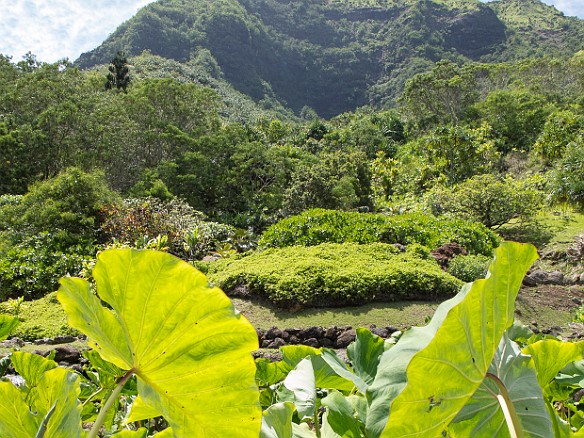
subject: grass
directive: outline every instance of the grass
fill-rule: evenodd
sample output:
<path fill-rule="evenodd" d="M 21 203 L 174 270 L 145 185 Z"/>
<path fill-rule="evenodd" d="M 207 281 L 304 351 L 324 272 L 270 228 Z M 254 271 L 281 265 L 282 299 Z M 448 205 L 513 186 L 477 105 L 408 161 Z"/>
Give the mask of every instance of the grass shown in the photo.
<path fill-rule="evenodd" d="M 38 300 L 25 302 L 20 306 L 18 317 L 22 322 L 15 330 L 11 336 L 18 337 L 26 341 L 31 341 L 43 338 L 50 338 L 61 335 L 77 335 L 76 331 L 68 326 L 65 314 L 61 306 L 56 297 L 56 291 Z"/>
<path fill-rule="evenodd" d="M 233 299 L 234 305 L 251 323 L 254 327 L 266 329 L 275 326 L 281 328 L 301 328 L 313 326 L 321 326 L 325 327 L 349 325 L 353 327 L 369 327 L 372 323 L 379 327 L 391 326 L 402 329 L 417 325 L 423 325 L 428 317 L 432 316 L 439 303 L 415 302 L 370 303 L 357 307 L 329 308 L 312 308 L 295 311 L 286 311 L 269 306 L 242 299 Z"/>

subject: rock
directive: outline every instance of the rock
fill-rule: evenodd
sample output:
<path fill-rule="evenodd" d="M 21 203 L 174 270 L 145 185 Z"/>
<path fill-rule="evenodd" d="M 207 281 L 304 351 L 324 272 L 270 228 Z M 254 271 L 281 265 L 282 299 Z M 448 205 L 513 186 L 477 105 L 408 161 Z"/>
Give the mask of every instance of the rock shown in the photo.
<path fill-rule="evenodd" d="M 568 279 L 566 279 L 566 283 L 569 284 L 574 285 L 579 283 L 580 274 L 574 274 Z"/>
<path fill-rule="evenodd" d="M 265 330 L 258 328 L 256 328 L 256 332 L 257 336 L 260 341 L 265 338 Z"/>
<path fill-rule="evenodd" d="M 580 305 L 582 305 L 582 300 L 579 298 L 576 297 L 572 298 L 572 300 L 575 304 Z"/>
<path fill-rule="evenodd" d="M 281 337 L 284 341 L 288 342 L 290 338 L 290 334 L 285 330 L 281 332 Z"/>
<path fill-rule="evenodd" d="M 399 329 L 395 327 L 391 326 L 386 327 L 387 330 L 390 337 L 393 333 L 398 332 L 399 332 Z"/>
<path fill-rule="evenodd" d="M 332 326 L 327 329 L 324 336 L 327 339 L 334 341 L 337 339 L 338 335 L 338 330 L 336 326 Z"/>
<path fill-rule="evenodd" d="M 336 348 L 346 348 L 350 343 L 354 341 L 356 336 L 356 332 L 355 329 L 351 328 L 340 333 L 335 344 Z"/>
<path fill-rule="evenodd" d="M 264 340 L 261 340 L 260 345 L 261 348 L 269 348 L 269 346 L 271 343 L 271 341 L 266 339 L 262 339 Z"/>
<path fill-rule="evenodd" d="M 398 249 L 400 253 L 402 253 L 406 252 L 406 247 L 403 245 L 398 243 L 394 243 L 393 246 Z"/>
<path fill-rule="evenodd" d="M 320 344 L 319 340 L 316 338 L 309 338 L 305 340 L 301 343 L 304 345 L 316 348 L 320 348 L 321 345 Z"/>
<path fill-rule="evenodd" d="M 52 339 L 53 343 L 53 345 L 58 344 L 66 344 L 74 342 L 78 340 L 78 338 L 74 336 L 56 336 L 56 337 Z"/>
<path fill-rule="evenodd" d="M 301 329 L 297 328 L 288 328 L 284 330 L 289 333 L 290 336 L 298 336 L 301 331 Z"/>
<path fill-rule="evenodd" d="M 81 359 L 81 352 L 77 349 L 69 345 L 65 345 L 61 346 L 58 346 L 54 349 L 55 353 L 54 361 L 60 364 L 71 365 L 79 363 Z"/>
<path fill-rule="evenodd" d="M 529 287 L 533 287 L 537 286 L 537 282 L 534 278 L 529 275 L 526 275 L 523 280 L 522 284 L 525 286 Z"/>
<path fill-rule="evenodd" d="M 283 346 L 287 344 L 286 343 L 282 338 L 278 337 L 276 337 L 267 347 L 267 348 L 272 349 L 278 349 Z"/>
<path fill-rule="evenodd" d="M 372 329 L 371 327 L 371 332 L 376 335 L 384 339 L 388 338 L 390 334 L 387 328 L 381 328 L 373 327 Z"/>
<path fill-rule="evenodd" d="M 326 337 L 322 339 L 321 340 L 320 342 L 322 347 L 329 348 L 333 348 L 335 343 L 334 340 L 327 338 Z"/>
<path fill-rule="evenodd" d="M 5 348 L 19 348 L 23 347 L 26 343 L 21 339 L 16 337 L 11 339 L 0 342 L 0 347 Z"/>
<path fill-rule="evenodd" d="M 564 284 L 564 274 L 560 271 L 554 271 L 548 274 L 547 282 L 546 284 L 560 285 Z"/>
<path fill-rule="evenodd" d="M 273 340 L 276 338 L 281 338 L 282 336 L 282 330 L 281 330 L 276 327 L 272 327 L 266 331 L 264 335 L 265 340 L 266 339 Z"/>
<path fill-rule="evenodd" d="M 289 344 L 294 345 L 296 345 L 300 343 L 300 339 L 295 335 L 291 335 L 288 340 Z"/>
<path fill-rule="evenodd" d="M 539 284 L 546 284 L 547 278 L 548 278 L 548 274 L 544 271 L 540 269 L 536 269 L 529 274 L 529 277 L 533 279 L 535 281 L 536 285 Z"/>
<path fill-rule="evenodd" d="M 320 339 L 324 337 L 325 333 L 325 330 L 321 327 L 310 327 L 300 331 L 298 335 L 299 338 L 302 339 L 306 340 L 312 338 Z"/>

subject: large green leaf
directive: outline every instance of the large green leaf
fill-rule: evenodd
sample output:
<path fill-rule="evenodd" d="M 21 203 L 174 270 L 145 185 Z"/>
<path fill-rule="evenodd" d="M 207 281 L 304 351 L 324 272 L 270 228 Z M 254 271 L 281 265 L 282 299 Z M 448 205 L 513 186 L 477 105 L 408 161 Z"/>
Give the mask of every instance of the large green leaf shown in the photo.
<path fill-rule="evenodd" d="M 284 382 L 284 386 L 294 394 L 294 402 L 298 415 L 301 420 L 314 417 L 317 404 L 317 392 L 314 369 L 310 356 L 300 362 L 293 370 L 289 372 Z"/>
<path fill-rule="evenodd" d="M 545 389 L 548 385 L 568 363 L 579 360 L 584 356 L 584 340 L 576 343 L 567 342 L 551 339 L 546 339 L 529 345 L 523 349 L 524 353 L 532 356 L 536 368 L 538 381 L 540 386 Z"/>
<path fill-rule="evenodd" d="M 365 394 L 367 386 L 373 383 L 376 375 L 381 356 L 385 350 L 389 349 L 392 345 L 387 343 L 380 337 L 375 335 L 368 330 L 363 328 L 356 329 L 356 340 L 348 346 L 347 353 L 353 367 L 355 374 L 367 385 L 359 390 Z"/>
<path fill-rule="evenodd" d="M 29 393 L 26 398 L 31 406 L 36 398 L 37 389 L 39 382 L 46 371 L 57 368 L 58 364 L 53 361 L 36 354 L 15 351 L 12 353 L 11 358 L 15 371 L 25 380 Z"/>
<path fill-rule="evenodd" d="M 260 438 L 292 438 L 292 418 L 295 411 L 296 410 L 294 404 L 289 402 L 285 402 L 283 403 L 278 403 L 271 406 L 263 412 L 263 419 L 260 434 Z"/>
<path fill-rule="evenodd" d="M 469 288 L 465 286 L 459 302 L 450 309 L 437 330 L 423 332 L 432 337 L 424 348 L 413 356 L 407 366 L 407 385 L 392 402 L 387 426 L 381 435 L 387 437 L 438 437 L 473 395 L 483 381 L 505 330 L 513 323 L 514 302 L 526 271 L 537 257 L 535 248 L 530 245 L 506 242 L 498 248 L 486 279 L 475 281 Z M 393 353 L 402 341 L 384 354 Z M 380 369 L 384 359 L 382 354 Z"/>
<path fill-rule="evenodd" d="M 380 436 L 387 424 L 390 411 L 391 402 L 398 396 L 406 385 L 406 369 L 412 357 L 418 352 L 428 345 L 451 309 L 462 301 L 470 289 L 470 285 L 465 285 L 456 296 L 442 303 L 435 312 L 430 323 L 424 327 L 415 327 L 405 332 L 396 345 L 382 353 L 377 369 L 377 373 L 373 382 L 367 389 L 366 395 L 368 402 L 368 407 L 366 423 L 367 437 L 376 438 Z"/>
<path fill-rule="evenodd" d="M 537 379 L 534 365 L 530 356 L 522 354 L 518 346 L 506 336 L 504 336 L 489 368 L 489 373 L 499 379 L 507 390 L 509 399 L 521 423 L 522 430 L 527 436 L 544 438 L 554 436 L 551 420 Z M 455 436 L 479 436 L 487 438 L 505 438 L 510 436 L 509 430 L 502 408 L 495 395 L 500 393 L 499 389 L 491 378 L 486 378 L 470 400 L 459 413 L 448 430 L 455 432 Z"/>
<path fill-rule="evenodd" d="M 30 412 L 28 404 L 24 401 L 22 393 L 10 382 L 0 382 L 0 436 L 4 438 L 12 438 L 35 437 L 39 424 L 36 417 Z"/>
<path fill-rule="evenodd" d="M 83 436 L 78 398 L 80 392 L 78 379 L 76 375 L 62 368 L 55 368 L 44 371 L 40 377 L 36 372 L 29 370 L 36 380 L 36 391 L 29 410 L 29 404 L 25 400 L 29 395 L 29 391 L 20 391 L 9 382 L 0 382 L 0 437 L 5 438 L 26 438 L 30 437 L 71 438 Z"/>
<path fill-rule="evenodd" d="M 0 314 L 0 341 L 5 340 L 19 323 L 18 319 L 8 315 Z"/>
<path fill-rule="evenodd" d="M 254 381 L 255 367 L 251 353 L 257 346 L 257 334 L 249 322 L 235 311 L 231 302 L 220 289 L 209 287 L 206 277 L 188 264 L 165 253 L 124 249 L 102 251 L 93 272 L 99 298 L 92 293 L 88 282 L 80 279 L 66 278 L 62 280 L 58 296 L 67 314 L 70 325 L 86 334 L 90 345 L 106 360 L 137 375 L 139 392 L 144 402 L 163 415 L 172 427 L 175 436 L 191 436 L 194 432 L 208 437 L 241 436 L 258 436 L 261 423 L 261 410 L 258 400 L 260 396 Z M 108 304 L 112 310 L 102 306 L 100 300 Z"/>
<path fill-rule="evenodd" d="M 362 438 L 361 427 L 356 417 L 354 408 L 346 397 L 339 392 L 333 390 L 326 397 L 322 399 L 322 403 L 327 409 L 323 416 L 322 427 L 322 437 L 327 438 L 339 437 L 348 438 Z"/>

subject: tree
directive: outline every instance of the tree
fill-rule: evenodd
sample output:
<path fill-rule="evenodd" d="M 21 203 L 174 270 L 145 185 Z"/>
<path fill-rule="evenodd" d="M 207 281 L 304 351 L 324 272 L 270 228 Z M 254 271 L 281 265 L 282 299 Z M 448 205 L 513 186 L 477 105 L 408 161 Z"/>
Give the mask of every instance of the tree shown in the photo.
<path fill-rule="evenodd" d="M 516 216 L 523 220 L 532 218 L 543 205 L 544 194 L 536 188 L 536 181 L 529 180 L 516 180 L 511 177 L 503 179 L 491 174 L 484 174 L 475 176 L 456 187 L 450 200 L 451 204 L 446 209 L 461 216 L 478 221 L 490 228 L 498 228 Z"/>
<path fill-rule="evenodd" d="M 125 92 L 131 80 L 129 73 L 128 61 L 122 51 L 118 51 L 116 55 L 112 60 L 110 65 L 108 68 L 109 72 L 107 76 L 107 80 L 104 87 L 109 90 L 115 88 L 118 90 L 122 89 Z"/>

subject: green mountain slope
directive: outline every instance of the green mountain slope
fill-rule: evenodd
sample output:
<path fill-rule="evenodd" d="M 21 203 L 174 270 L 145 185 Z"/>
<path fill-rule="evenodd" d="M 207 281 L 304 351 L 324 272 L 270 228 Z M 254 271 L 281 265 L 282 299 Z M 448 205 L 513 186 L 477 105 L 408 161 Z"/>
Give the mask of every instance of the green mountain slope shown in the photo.
<path fill-rule="evenodd" d="M 382 105 L 391 104 L 400 93 L 407 78 L 426 69 L 432 63 L 444 58 L 459 61 L 475 60 L 492 62 L 517 59 L 538 54 L 569 54 L 584 48 L 584 21 L 564 16 L 552 7 L 535 0 L 501 0 L 487 4 L 476 0 L 230 0 L 160 0 L 142 9 L 137 15 L 123 24 L 98 48 L 81 56 L 77 62 L 83 68 L 109 62 L 115 52 L 121 49 L 132 57 L 147 49 L 154 55 L 186 63 L 203 65 L 208 73 L 211 64 L 215 79 L 227 82 L 237 90 L 267 107 L 284 105 L 298 113 L 306 105 L 316 110 L 320 116 L 329 117 L 365 104 Z"/>

